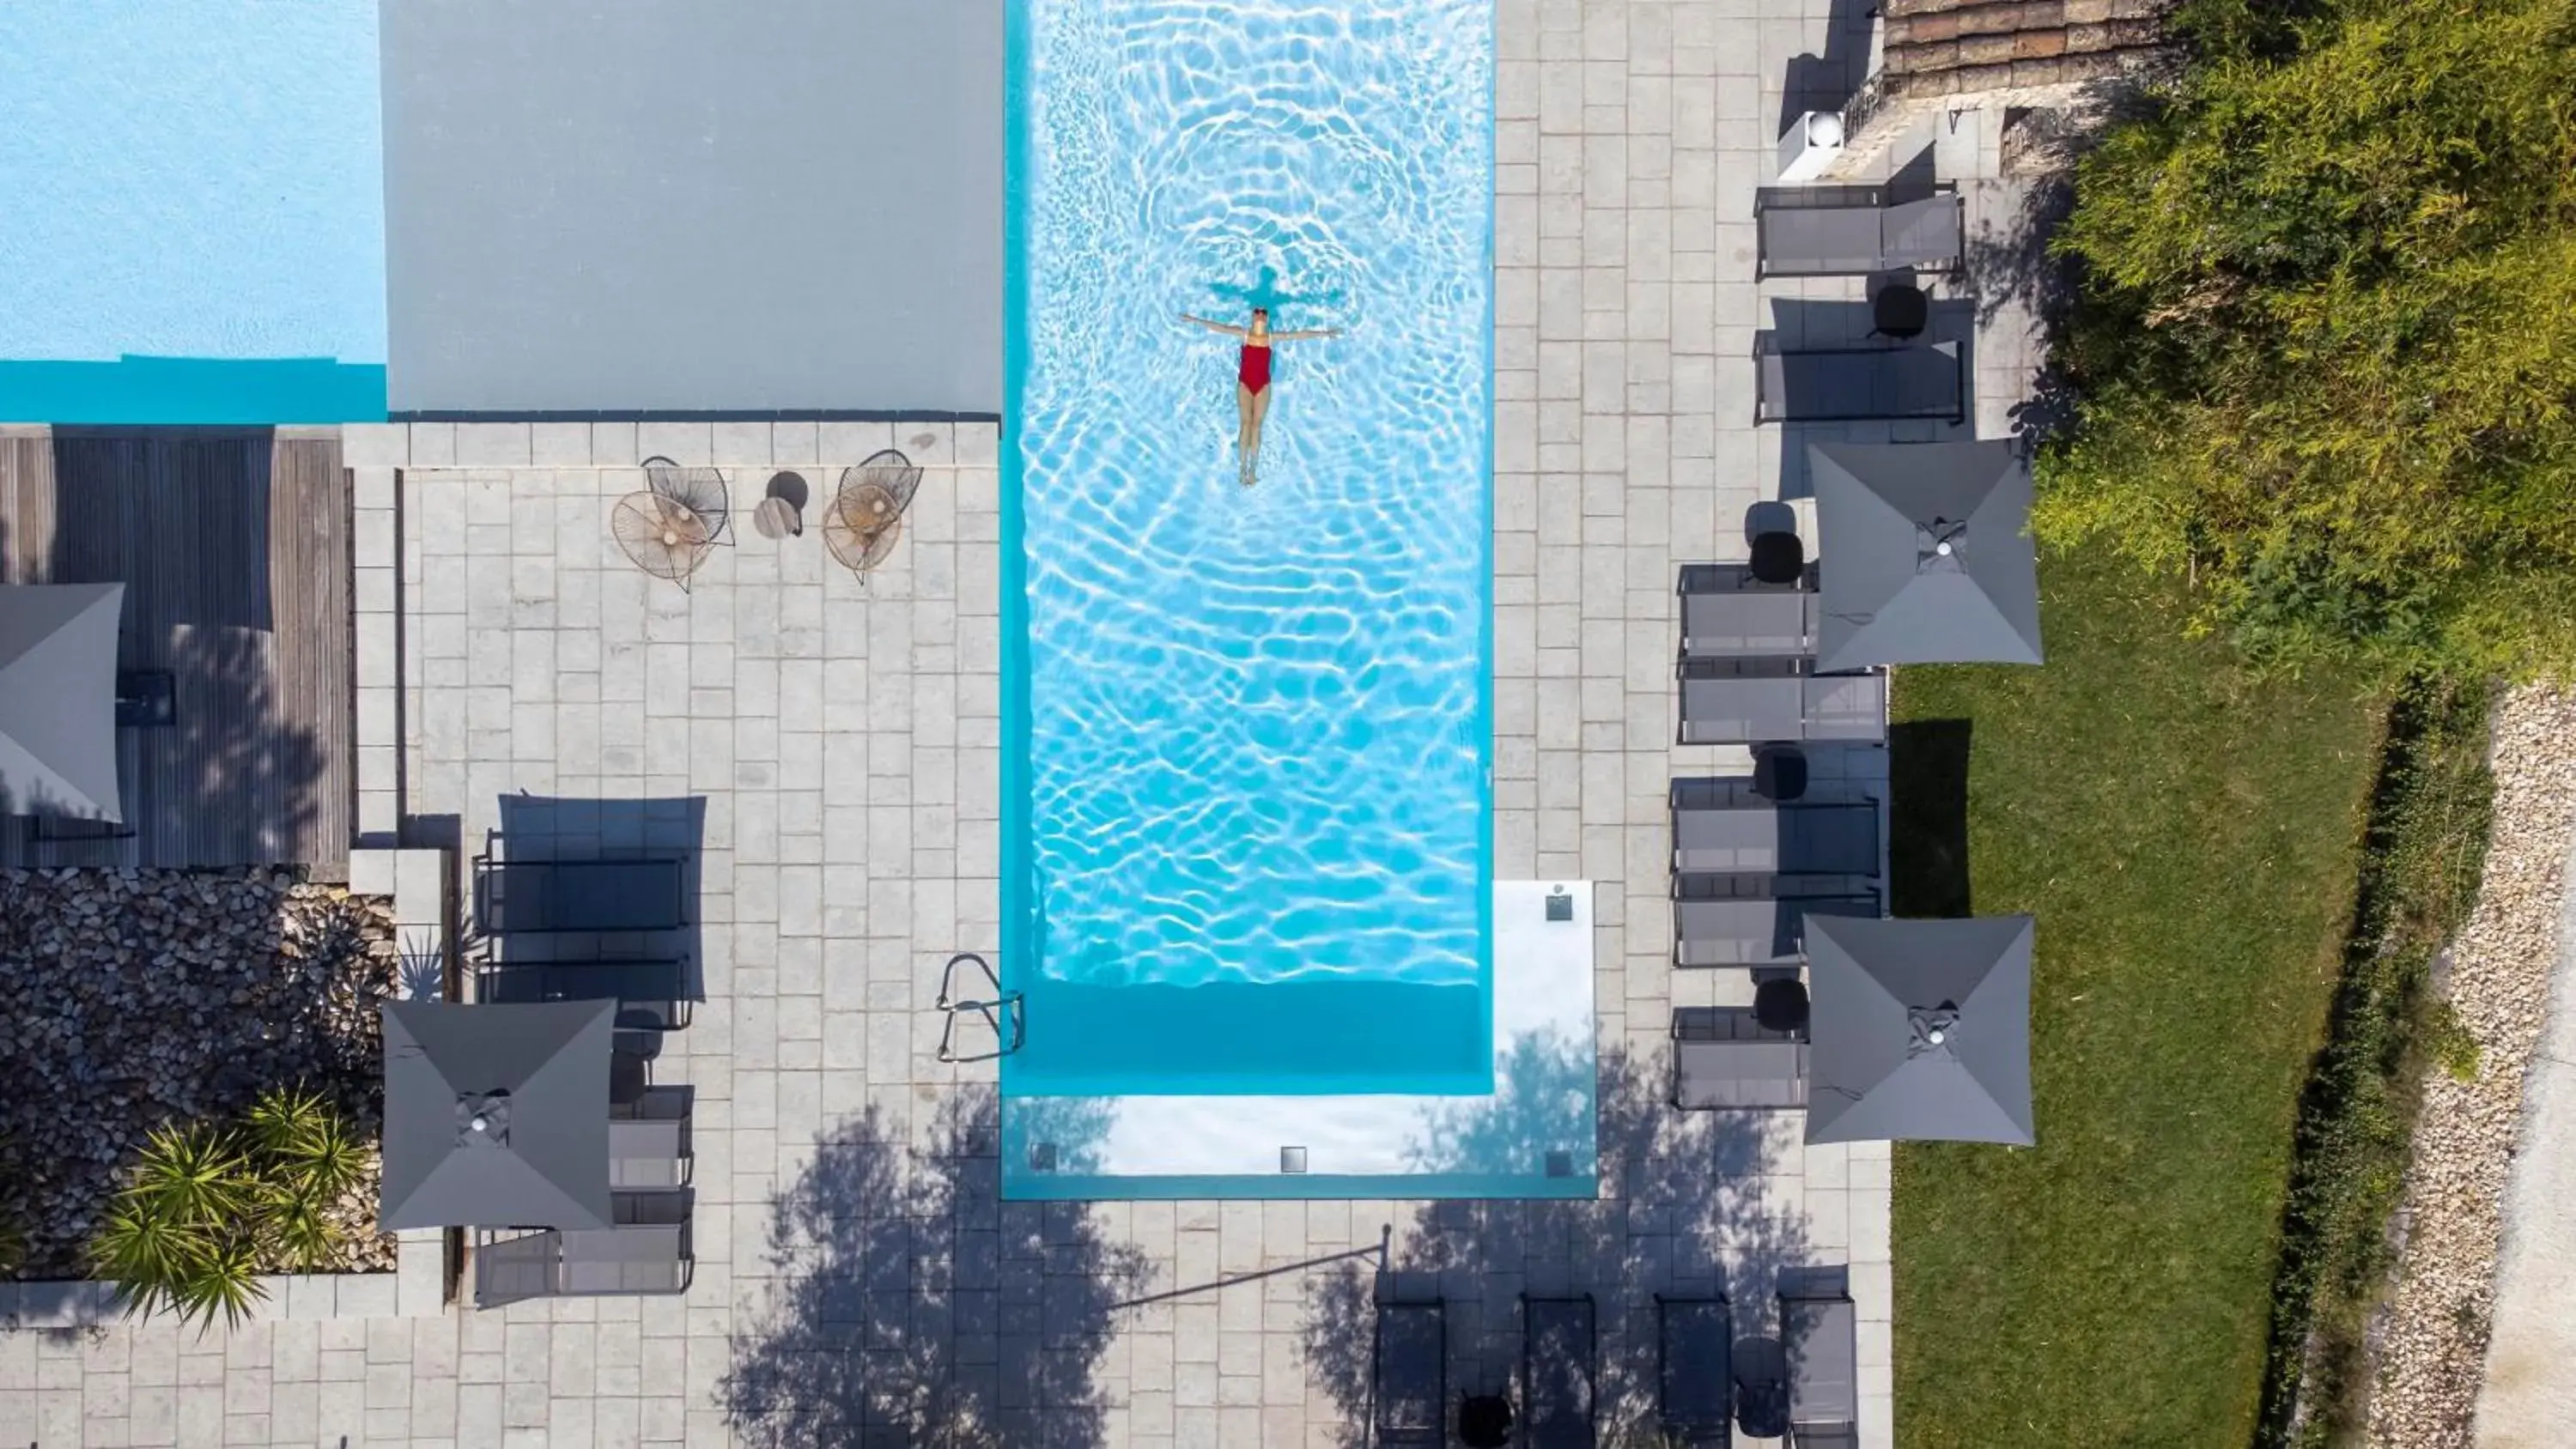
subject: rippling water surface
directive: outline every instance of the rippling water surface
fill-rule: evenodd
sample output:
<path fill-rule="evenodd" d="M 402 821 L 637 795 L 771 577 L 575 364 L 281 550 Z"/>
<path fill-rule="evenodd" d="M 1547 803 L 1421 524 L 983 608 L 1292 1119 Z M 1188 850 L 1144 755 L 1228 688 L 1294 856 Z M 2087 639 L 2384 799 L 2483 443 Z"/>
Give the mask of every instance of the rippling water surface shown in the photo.
<path fill-rule="evenodd" d="M 1018 191 L 1024 307 L 1018 424 L 1028 726 L 1026 848 L 1044 973 L 1099 984 L 1343 976 L 1440 983 L 1476 980 L 1484 921 L 1491 138 L 1491 0 L 1029 0 Z M 1242 325 L 1252 301 L 1270 301 L 1274 328 L 1343 327 L 1345 336 L 1280 344 L 1257 488 L 1237 484 L 1234 340 L 1177 321 L 1183 311 Z"/>

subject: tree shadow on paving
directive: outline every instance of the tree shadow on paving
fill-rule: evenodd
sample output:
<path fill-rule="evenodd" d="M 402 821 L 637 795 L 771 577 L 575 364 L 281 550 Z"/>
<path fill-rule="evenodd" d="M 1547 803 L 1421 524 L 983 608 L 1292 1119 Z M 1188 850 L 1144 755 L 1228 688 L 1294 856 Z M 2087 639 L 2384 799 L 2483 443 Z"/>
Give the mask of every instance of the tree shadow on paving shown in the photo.
<path fill-rule="evenodd" d="M 1657 1386 L 1655 1296 L 1728 1296 L 1738 1334 L 1774 1334 L 1773 1298 L 1782 1275 L 1806 1265 L 1811 1252 L 1801 1203 L 1771 1173 L 1798 1171 L 1797 1113 L 1680 1112 L 1669 1104 L 1669 1059 L 1613 1049 L 1601 1053 L 1597 1075 L 1599 1200 L 1583 1201 L 1446 1201 L 1420 1206 L 1395 1226 L 1384 1268 L 1402 1297 L 1440 1297 L 1449 1332 L 1449 1412 L 1463 1393 L 1520 1390 L 1519 1295 L 1592 1295 L 1598 1312 L 1599 1423 L 1605 1440 L 1653 1420 Z M 1310 1372 L 1343 1412 L 1345 1444 L 1364 1445 L 1371 1410 L 1375 1272 L 1353 1264 L 1309 1281 L 1302 1345 Z"/>
<path fill-rule="evenodd" d="M 766 1300 L 742 1315 L 718 1394 L 729 1423 L 745 1444 L 867 1449 L 969 1449 L 1041 1444 L 1053 1449 L 1107 1449 L 1106 1402 L 1092 1378 L 1111 1340 L 1113 1310 L 1144 1278 L 1142 1255 L 1101 1237 L 1085 1204 L 1001 1202 L 997 1097 L 989 1088 L 960 1089 L 919 1142 L 875 1108 L 834 1128 L 805 1172 L 769 1203 Z"/>

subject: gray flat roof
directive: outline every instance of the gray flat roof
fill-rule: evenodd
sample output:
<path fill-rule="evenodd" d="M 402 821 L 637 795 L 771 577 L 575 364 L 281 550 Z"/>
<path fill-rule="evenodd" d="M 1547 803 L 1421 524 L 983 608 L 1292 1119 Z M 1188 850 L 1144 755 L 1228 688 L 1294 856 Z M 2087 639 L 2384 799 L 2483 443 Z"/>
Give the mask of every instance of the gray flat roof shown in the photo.
<path fill-rule="evenodd" d="M 397 413 L 869 411 L 998 414 L 1001 405 L 1002 211 L 1005 65 L 1001 0 L 638 0 L 613 6 L 567 0 L 454 0 L 382 7 L 390 408 Z"/>

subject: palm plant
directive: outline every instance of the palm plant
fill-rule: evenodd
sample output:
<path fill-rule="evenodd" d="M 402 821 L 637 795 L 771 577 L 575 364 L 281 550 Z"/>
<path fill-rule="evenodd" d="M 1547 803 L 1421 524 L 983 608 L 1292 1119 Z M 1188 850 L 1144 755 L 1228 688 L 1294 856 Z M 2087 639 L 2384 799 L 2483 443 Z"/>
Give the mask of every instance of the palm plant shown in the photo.
<path fill-rule="evenodd" d="M 244 1154 L 233 1132 L 208 1123 L 159 1128 L 151 1135 L 130 1180 L 110 1203 L 106 1224 L 90 1245 L 93 1262 L 131 1312 L 171 1311 L 185 1321 L 222 1315 L 235 1322 L 259 1294 L 255 1265 L 234 1249 L 254 1203 Z"/>
<path fill-rule="evenodd" d="M 328 1202 L 336 1200 L 360 1183 L 368 1163 L 365 1149 L 352 1133 L 346 1118 L 318 1093 L 301 1087 L 273 1089 L 255 1104 L 249 1116 L 250 1131 L 274 1178 L 288 1179 Z"/>
<path fill-rule="evenodd" d="M 201 1123 L 156 1130 L 90 1246 L 92 1260 L 130 1312 L 171 1311 L 185 1321 L 236 1323 L 264 1293 L 258 1275 L 276 1265 L 307 1273 L 328 1267 L 344 1236 L 333 1212 L 368 1170 L 368 1155 L 342 1115 L 320 1094 L 301 1086 L 272 1090 L 255 1103 L 238 1127 Z"/>

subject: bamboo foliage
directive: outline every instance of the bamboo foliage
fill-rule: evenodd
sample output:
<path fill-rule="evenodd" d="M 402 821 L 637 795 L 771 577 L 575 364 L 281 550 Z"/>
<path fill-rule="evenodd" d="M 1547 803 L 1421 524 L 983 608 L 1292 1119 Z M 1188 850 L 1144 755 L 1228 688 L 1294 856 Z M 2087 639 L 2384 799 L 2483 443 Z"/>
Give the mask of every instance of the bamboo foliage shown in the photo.
<path fill-rule="evenodd" d="M 2061 543 L 2101 534 L 2153 567 L 2194 573 L 2205 585 L 2200 619 L 2271 657 L 2359 656 L 2528 672 L 2576 662 L 2576 85 L 2576 0 L 2498 0 L 2466 8 L 2427 0 L 2345 0 L 2283 20 L 2235 0 L 2199 0 L 2184 18 L 2202 41 L 2202 59 L 2156 113 L 2118 125 L 2078 168 L 2076 209 L 2054 243 L 2082 278 L 2062 358 L 2083 399 L 2078 430 L 2045 457 L 2038 528 Z"/>

